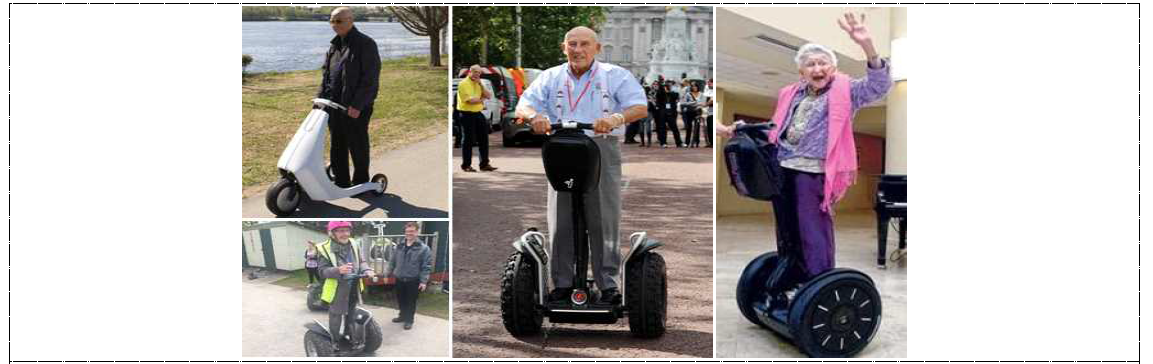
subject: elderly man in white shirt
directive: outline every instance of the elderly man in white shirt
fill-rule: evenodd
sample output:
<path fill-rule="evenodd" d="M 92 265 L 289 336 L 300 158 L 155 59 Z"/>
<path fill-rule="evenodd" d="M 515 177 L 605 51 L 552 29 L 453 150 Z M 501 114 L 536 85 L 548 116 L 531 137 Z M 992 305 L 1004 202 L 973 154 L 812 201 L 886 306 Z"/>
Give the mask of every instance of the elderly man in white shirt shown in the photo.
<path fill-rule="evenodd" d="M 595 131 L 589 131 L 601 152 L 601 172 L 598 187 L 583 197 L 588 221 L 589 245 L 595 283 L 601 294 L 601 303 L 620 303 L 620 297 L 617 279 L 621 261 L 619 246 L 621 167 L 620 140 L 625 124 L 647 117 L 647 99 L 642 87 L 632 73 L 618 66 L 596 61 L 596 56 L 602 50 L 595 31 L 584 26 L 571 29 L 560 46 L 569 62 L 543 71 L 522 95 L 516 109 L 516 116 L 522 120 L 531 121 L 535 133 L 548 133 L 551 122 L 570 121 L 592 124 Z M 549 296 L 550 301 L 563 300 L 571 294 L 575 272 L 573 265 L 575 253 L 572 238 L 573 221 L 567 213 L 557 214 L 571 209 L 571 193 L 557 192 L 549 185 L 548 190 L 548 216 L 550 240 L 554 259 L 551 269 L 554 287 Z"/>

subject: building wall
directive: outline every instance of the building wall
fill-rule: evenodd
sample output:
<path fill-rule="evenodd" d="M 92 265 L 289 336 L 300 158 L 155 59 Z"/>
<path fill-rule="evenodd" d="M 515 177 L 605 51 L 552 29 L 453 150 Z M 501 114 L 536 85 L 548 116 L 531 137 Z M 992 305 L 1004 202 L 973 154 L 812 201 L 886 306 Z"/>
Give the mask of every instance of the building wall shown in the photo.
<path fill-rule="evenodd" d="M 243 231 L 242 235 L 243 243 L 250 265 L 254 267 L 264 267 L 264 257 L 259 235 L 259 230 L 250 230 L 246 231 Z"/>
<path fill-rule="evenodd" d="M 284 270 L 291 270 L 304 269 L 304 253 L 307 247 L 307 242 L 311 241 L 319 243 L 328 239 L 327 235 L 321 232 L 293 225 L 287 225 L 285 226 L 273 228 L 271 232 L 276 252 L 276 260 L 278 268 Z"/>
<path fill-rule="evenodd" d="M 628 69 L 639 78 L 648 74 L 651 46 L 659 40 L 663 25 L 663 18 L 666 10 L 664 6 L 618 6 L 610 7 L 598 36 L 603 48 L 599 59 Z M 707 78 L 713 78 L 713 12 L 712 7 L 690 6 L 684 10 L 689 19 L 689 33 L 696 47 L 694 51 L 703 76 Z M 666 77 L 679 78 L 679 75 Z"/>

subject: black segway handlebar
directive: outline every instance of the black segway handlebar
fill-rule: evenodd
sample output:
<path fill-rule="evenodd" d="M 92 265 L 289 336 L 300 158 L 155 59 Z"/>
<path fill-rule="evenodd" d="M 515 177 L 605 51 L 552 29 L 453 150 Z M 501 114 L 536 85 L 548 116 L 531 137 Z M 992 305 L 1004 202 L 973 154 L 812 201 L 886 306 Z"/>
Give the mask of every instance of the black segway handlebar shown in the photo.
<path fill-rule="evenodd" d="M 550 130 L 570 129 L 587 130 L 594 130 L 593 124 L 587 123 L 580 123 L 576 121 L 564 121 L 557 123 L 550 123 Z"/>
<path fill-rule="evenodd" d="M 364 272 L 371 271 L 369 270 L 359 270 L 359 271 L 355 273 L 343 274 L 341 277 L 342 280 L 353 280 L 365 278 L 370 277 Z"/>
<path fill-rule="evenodd" d="M 739 130 L 755 128 L 762 128 L 771 129 L 776 125 L 771 121 L 763 123 L 749 123 L 742 120 L 737 120 L 733 125 L 734 129 L 732 130 L 735 132 Z"/>

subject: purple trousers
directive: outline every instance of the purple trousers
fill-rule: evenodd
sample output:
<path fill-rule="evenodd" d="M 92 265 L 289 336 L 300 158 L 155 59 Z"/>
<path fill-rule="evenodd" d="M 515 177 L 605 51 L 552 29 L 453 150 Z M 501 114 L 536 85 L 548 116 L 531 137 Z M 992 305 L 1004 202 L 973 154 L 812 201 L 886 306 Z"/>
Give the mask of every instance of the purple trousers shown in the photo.
<path fill-rule="evenodd" d="M 791 256 L 799 266 L 798 273 L 804 281 L 835 267 L 835 247 L 833 222 L 830 213 L 819 210 L 823 197 L 824 174 L 811 173 L 782 168 L 784 181 L 781 195 L 773 201 L 774 209 L 777 225 L 777 236 L 778 252 L 784 256 Z"/>

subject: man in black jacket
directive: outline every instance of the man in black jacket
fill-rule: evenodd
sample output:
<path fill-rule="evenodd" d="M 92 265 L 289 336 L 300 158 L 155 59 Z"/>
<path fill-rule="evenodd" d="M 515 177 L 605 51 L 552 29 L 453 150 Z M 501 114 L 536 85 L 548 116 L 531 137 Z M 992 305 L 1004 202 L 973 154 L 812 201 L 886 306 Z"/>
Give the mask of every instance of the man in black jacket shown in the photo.
<path fill-rule="evenodd" d="M 669 147 L 666 143 L 667 139 L 666 132 L 671 131 L 674 138 L 676 147 L 681 147 L 682 143 L 677 125 L 677 121 L 678 107 L 680 94 L 672 89 L 673 81 L 668 81 L 661 85 L 656 97 L 658 103 L 658 107 L 661 111 L 663 120 L 659 121 L 658 126 L 663 125 L 663 129 L 658 127 L 658 140 L 663 148 Z"/>
<path fill-rule="evenodd" d="M 381 64 L 376 41 L 359 31 L 353 25 L 353 14 L 350 8 L 340 7 L 333 10 L 330 19 L 330 25 L 337 36 L 332 39 L 330 48 L 326 54 L 322 70 L 323 78 L 317 97 L 331 100 L 347 107 L 347 111 L 329 110 L 331 116 L 328 125 L 331 136 L 330 161 L 336 184 L 343 187 L 369 182 L 369 149 L 368 124 L 373 111 L 373 103 L 378 93 Z M 355 171 L 350 184 L 348 158 L 350 151 Z"/>
<path fill-rule="evenodd" d="M 420 223 L 411 220 L 405 224 L 405 242 L 397 247 L 393 252 L 393 256 L 389 261 L 389 271 L 396 278 L 395 291 L 399 309 L 398 316 L 391 321 L 395 323 L 404 323 L 404 330 L 410 330 L 414 322 L 419 293 L 426 289 L 433 267 L 433 257 L 430 247 L 419 239 Z"/>

